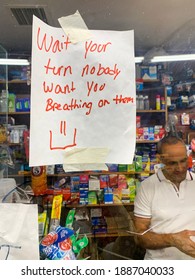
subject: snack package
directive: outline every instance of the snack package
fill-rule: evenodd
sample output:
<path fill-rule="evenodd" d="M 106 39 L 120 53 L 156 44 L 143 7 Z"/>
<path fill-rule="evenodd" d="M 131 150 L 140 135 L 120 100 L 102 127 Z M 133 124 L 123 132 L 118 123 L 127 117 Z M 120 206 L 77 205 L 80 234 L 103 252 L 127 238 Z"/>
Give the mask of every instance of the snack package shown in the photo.
<path fill-rule="evenodd" d="M 45 211 L 43 212 L 38 214 L 38 223 L 39 233 L 39 237 L 43 237 L 45 232 L 45 230 L 47 219 L 47 211 Z"/>
<path fill-rule="evenodd" d="M 70 236 L 74 234 L 74 231 L 70 229 L 61 227 L 62 226 L 58 226 L 58 227 L 43 238 L 40 244 L 40 253 L 42 258 L 46 258 L 50 260 L 72 259 L 75 259 L 75 255 L 71 249 L 72 245 L 72 240 L 71 242 Z"/>
<path fill-rule="evenodd" d="M 70 210 L 67 216 L 66 221 L 65 227 L 59 226 L 58 226 L 43 238 L 40 243 L 40 255 L 41 259 L 54 260 L 73 260 L 78 259 L 78 257 L 82 249 L 88 245 L 88 240 L 87 236 L 85 236 L 78 240 L 79 232 L 78 230 L 75 234 L 73 229 L 72 228 L 72 224 L 74 220 L 74 218 L 75 210 L 73 209 L 71 210 Z"/>
<path fill-rule="evenodd" d="M 61 209 L 63 200 L 63 196 L 61 195 L 57 195 L 55 196 L 54 196 L 52 204 L 51 220 L 50 223 L 50 231 L 54 230 L 56 227 L 60 225 Z"/>
<path fill-rule="evenodd" d="M 71 211 L 70 209 L 66 218 L 66 224 L 65 224 L 67 228 L 73 229 L 72 228 L 74 227 L 72 226 L 73 224 L 75 213 L 75 209 L 71 209 Z"/>
<path fill-rule="evenodd" d="M 47 179 L 46 170 L 46 166 L 34 166 L 36 167 L 32 167 L 31 172 L 32 188 L 35 196 L 44 195 L 46 193 L 47 189 Z"/>

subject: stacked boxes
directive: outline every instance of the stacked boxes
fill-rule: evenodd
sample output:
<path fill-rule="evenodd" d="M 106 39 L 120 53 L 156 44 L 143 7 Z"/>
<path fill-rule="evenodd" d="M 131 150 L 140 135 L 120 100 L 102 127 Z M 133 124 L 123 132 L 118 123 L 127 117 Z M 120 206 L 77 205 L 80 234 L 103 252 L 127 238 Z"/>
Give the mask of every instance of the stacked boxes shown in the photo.
<path fill-rule="evenodd" d="M 100 185 L 100 189 L 103 189 L 108 187 L 109 185 L 109 175 L 100 175 L 99 177 Z"/>
<path fill-rule="evenodd" d="M 157 79 L 157 66 L 155 65 L 150 65 L 148 66 L 142 66 L 141 69 L 141 78 L 144 80 L 152 80 Z"/>
<path fill-rule="evenodd" d="M 56 164 L 55 167 L 55 174 L 65 174 L 65 172 L 63 168 L 63 165 L 61 164 Z"/>
<path fill-rule="evenodd" d="M 108 187 L 104 189 L 104 202 L 105 204 L 109 204 L 113 203 L 113 189 Z"/>
<path fill-rule="evenodd" d="M 89 184 L 89 176 L 84 174 L 82 174 L 81 176 L 80 174 L 79 190 L 80 195 L 79 196 L 79 203 L 82 204 L 88 204 L 88 200 Z"/>
<path fill-rule="evenodd" d="M 63 194 L 63 203 L 74 204 L 78 204 L 85 205 L 90 204 L 95 205 L 100 204 L 125 203 L 130 202 L 134 200 L 135 190 L 135 179 L 127 175 L 119 174 L 110 174 L 105 177 L 101 175 L 97 178 L 93 178 L 91 179 L 89 175 L 82 174 L 84 175 L 68 177 L 62 177 L 56 181 L 54 185 L 48 186 L 47 191 L 47 195 L 46 200 L 52 202 L 54 195 L 58 195 Z M 101 183 L 102 178 L 107 179 Z M 100 188 L 101 184 L 103 184 L 103 188 Z"/>
<path fill-rule="evenodd" d="M 90 211 L 91 220 L 92 226 L 92 233 L 95 234 L 103 233 L 107 233 L 107 224 L 105 218 L 103 217 L 102 208 L 100 207 L 98 208 L 92 208 Z"/>
<path fill-rule="evenodd" d="M 17 97 L 15 101 L 15 111 L 18 112 L 29 112 L 30 110 L 30 98 L 21 98 Z"/>
<path fill-rule="evenodd" d="M 96 191 L 100 190 L 100 182 L 98 178 L 99 177 L 93 177 L 89 178 L 89 191 Z"/>
<path fill-rule="evenodd" d="M 109 174 L 109 186 L 112 187 L 116 188 L 118 184 L 118 175 L 116 174 Z"/>
<path fill-rule="evenodd" d="M 98 172 L 92 175 L 84 173 L 80 173 L 80 175 L 65 176 L 65 173 L 63 169 L 63 165 L 59 164 L 54 166 L 48 166 L 47 169 L 49 174 L 60 174 L 60 179 L 52 186 L 48 187 L 48 195 L 50 195 L 50 199 L 52 199 L 52 195 L 63 194 L 63 200 L 65 203 L 86 205 L 89 204 L 94 204 L 128 203 L 134 201 L 135 196 L 138 183 L 138 181 L 147 176 L 154 171 L 154 167 L 157 162 L 156 157 L 156 145 L 151 143 L 152 144 L 143 144 L 137 147 L 136 154 L 132 163 L 130 164 L 107 164 L 108 167 L 112 174 L 103 174 Z M 139 172 L 140 174 L 136 175 L 137 179 L 134 178 L 134 174 L 130 175 L 122 174 L 124 172 Z M 120 174 L 115 173 L 112 171 L 121 172 Z M 62 177 L 63 173 L 65 177 Z"/>
<path fill-rule="evenodd" d="M 107 225 L 106 221 L 104 217 L 95 217 L 91 219 L 92 227 L 92 234 L 107 233 Z"/>
<path fill-rule="evenodd" d="M 74 176 L 72 177 L 71 178 L 71 201 L 72 201 L 77 204 L 78 202 L 79 204 L 80 195 L 80 191 L 79 187 L 80 181 L 80 177 L 78 176 Z"/>
<path fill-rule="evenodd" d="M 165 129 L 160 125 L 152 127 L 137 127 L 136 130 L 136 139 L 139 140 L 147 140 L 151 141 L 155 140 L 159 140 L 163 138 L 165 134 Z"/>

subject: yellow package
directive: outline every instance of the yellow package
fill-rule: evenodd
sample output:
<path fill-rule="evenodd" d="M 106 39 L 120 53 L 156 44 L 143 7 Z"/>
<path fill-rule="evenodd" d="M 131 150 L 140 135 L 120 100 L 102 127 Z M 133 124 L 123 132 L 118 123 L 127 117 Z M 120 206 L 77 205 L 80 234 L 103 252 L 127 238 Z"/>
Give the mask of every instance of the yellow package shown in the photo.
<path fill-rule="evenodd" d="M 56 227 L 60 225 L 61 210 L 63 198 L 63 195 L 58 195 L 54 196 L 52 205 L 51 218 L 50 227 L 50 231 L 54 230 Z"/>
<path fill-rule="evenodd" d="M 38 225 L 39 233 L 39 237 L 43 237 L 44 235 L 46 225 L 47 217 L 47 211 L 45 211 L 43 212 L 38 214 Z"/>

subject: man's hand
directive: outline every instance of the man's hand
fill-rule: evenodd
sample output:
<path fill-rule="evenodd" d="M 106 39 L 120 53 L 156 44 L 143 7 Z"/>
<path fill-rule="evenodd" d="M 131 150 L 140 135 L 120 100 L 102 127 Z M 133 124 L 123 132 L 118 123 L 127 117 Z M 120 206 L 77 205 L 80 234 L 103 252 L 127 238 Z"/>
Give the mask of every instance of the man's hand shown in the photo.
<path fill-rule="evenodd" d="M 180 232 L 172 234 L 172 246 L 176 247 L 178 249 L 184 253 L 191 256 L 195 258 L 195 243 L 192 239 L 194 238 L 195 241 L 195 229 L 194 231 L 190 230 L 185 230 Z"/>

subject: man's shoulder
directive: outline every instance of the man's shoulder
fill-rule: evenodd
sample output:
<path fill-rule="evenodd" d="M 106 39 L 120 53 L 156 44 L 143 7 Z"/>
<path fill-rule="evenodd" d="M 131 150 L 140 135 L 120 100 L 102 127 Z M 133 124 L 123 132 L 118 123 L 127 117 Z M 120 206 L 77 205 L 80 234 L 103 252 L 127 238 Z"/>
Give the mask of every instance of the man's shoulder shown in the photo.
<path fill-rule="evenodd" d="M 155 174 L 152 174 L 146 178 L 145 179 L 143 182 L 154 181 L 158 180 L 158 176 L 157 173 L 153 173 Z"/>
<path fill-rule="evenodd" d="M 142 187 L 145 187 L 143 188 L 150 190 L 148 189 L 153 189 L 154 187 L 159 185 L 159 180 L 157 175 L 156 173 L 151 175 L 150 176 L 141 182 Z"/>

